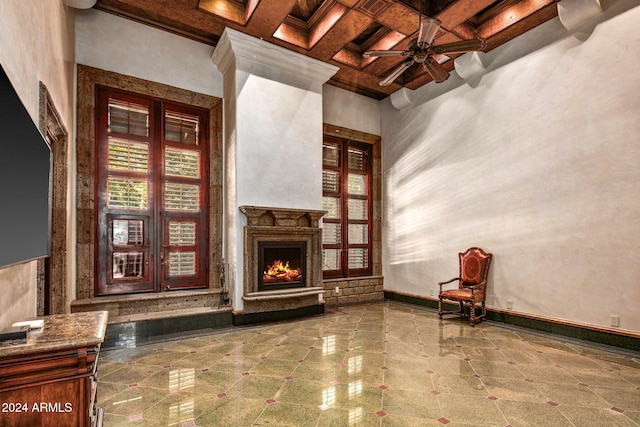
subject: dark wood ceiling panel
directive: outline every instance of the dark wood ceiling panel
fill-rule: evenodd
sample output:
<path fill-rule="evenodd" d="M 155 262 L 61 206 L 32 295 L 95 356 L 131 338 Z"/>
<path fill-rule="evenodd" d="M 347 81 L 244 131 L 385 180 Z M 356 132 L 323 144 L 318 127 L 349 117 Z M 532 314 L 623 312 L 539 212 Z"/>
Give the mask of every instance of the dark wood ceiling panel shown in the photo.
<path fill-rule="evenodd" d="M 335 0 L 338 2 L 342 4 L 347 7 L 351 8 L 355 7 L 358 2 L 362 0 Z"/>
<path fill-rule="evenodd" d="M 225 22 L 211 15 L 203 13 L 197 10 L 199 0 L 184 0 L 177 8 L 174 0 L 153 2 L 153 4 L 146 0 L 101 0 L 93 7 L 97 9 L 178 34 L 206 43 L 215 44 L 225 27 Z"/>
<path fill-rule="evenodd" d="M 201 0 L 199 5 L 200 9 L 240 25 L 244 25 L 246 23 L 247 15 L 245 5 L 242 3 L 231 0 L 226 0 L 222 1 L 218 0 Z"/>
<path fill-rule="evenodd" d="M 375 19 L 388 8 L 391 4 L 391 0 L 361 0 L 356 6 L 357 10 Z"/>
<path fill-rule="evenodd" d="M 395 3 L 382 13 L 377 19 L 377 21 L 386 27 L 392 29 L 405 35 L 410 35 L 417 31 L 419 26 L 419 15 L 412 9 L 401 3 Z"/>
<path fill-rule="evenodd" d="M 303 21 L 308 21 L 322 4 L 325 0 L 296 0 L 293 5 L 290 9 L 290 14 L 294 17 Z"/>
<path fill-rule="evenodd" d="M 414 65 L 388 86 L 382 87 L 377 84 L 403 61 L 406 57 L 379 57 L 363 58 L 362 53 L 368 50 L 406 49 L 408 42 L 416 36 L 419 25 L 419 11 L 438 19 L 443 23 L 434 45 L 480 37 L 487 39 L 486 52 L 557 16 L 556 3 L 560 0 L 97 0 L 95 8 L 203 42 L 215 45 L 225 28 L 229 27 L 311 57 L 339 66 L 340 70 L 328 83 L 379 100 L 404 86 L 415 90 L 425 84 L 435 84 L 422 66 Z M 453 56 L 441 66 L 450 72 L 454 66 Z"/>
<path fill-rule="evenodd" d="M 386 32 L 384 28 L 379 22 L 374 22 L 370 25 L 354 39 L 352 41 L 355 45 L 360 46 L 367 45 L 367 43 L 375 39 L 381 38 L 385 35 L 381 34 Z"/>
<path fill-rule="evenodd" d="M 378 86 L 379 78 L 373 75 L 360 73 L 349 67 L 342 66 L 336 74 L 331 80 L 331 84 L 341 88 L 347 90 L 379 100 L 383 99 L 395 91 L 401 88 L 400 84 L 395 84 L 385 87 Z M 334 62 L 333 65 L 340 66 L 341 64 Z"/>
<path fill-rule="evenodd" d="M 357 37 L 362 32 L 373 22 L 373 19 L 362 13 L 355 10 L 350 10 L 328 31 L 324 35 L 313 47 L 310 51 L 310 55 L 318 59 L 328 61 L 347 44 Z"/>
<path fill-rule="evenodd" d="M 482 11 L 496 2 L 495 0 L 461 0 L 454 3 L 437 15 L 437 17 L 443 24 L 444 28 L 454 28 Z"/>
<path fill-rule="evenodd" d="M 264 38 L 267 34 L 270 39 L 289 13 L 292 7 L 296 5 L 296 0 L 260 0 L 248 21 L 245 30 L 251 34 L 263 34 Z"/>
<path fill-rule="evenodd" d="M 503 10 L 483 23 L 479 25 L 478 32 L 479 36 L 486 39 L 506 29 L 520 21 L 528 18 L 534 15 L 546 6 L 558 2 L 555 0 L 525 0 L 519 2 L 511 7 Z M 533 17 L 534 20 L 538 21 L 538 18 Z"/>
<path fill-rule="evenodd" d="M 430 16 L 436 16 L 443 10 L 456 1 L 457 0 L 399 0 L 403 3 L 407 5 L 417 11 L 423 14 Z"/>
<path fill-rule="evenodd" d="M 487 50 L 491 50 L 517 37 L 557 16 L 557 9 L 554 1 L 549 3 L 549 4 L 541 8 L 534 14 L 532 14 L 505 28 L 501 31 L 487 39 Z"/>

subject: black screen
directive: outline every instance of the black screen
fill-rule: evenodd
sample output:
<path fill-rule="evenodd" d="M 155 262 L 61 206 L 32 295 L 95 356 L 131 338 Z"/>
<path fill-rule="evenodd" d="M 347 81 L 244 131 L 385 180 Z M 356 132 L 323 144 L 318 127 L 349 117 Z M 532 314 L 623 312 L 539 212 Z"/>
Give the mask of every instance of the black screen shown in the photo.
<path fill-rule="evenodd" d="M 28 260 L 48 256 L 50 251 L 49 239 L 50 231 L 50 186 L 49 181 L 51 156 L 49 147 L 22 103 L 2 67 L 0 65 L 0 266 L 6 266 Z"/>

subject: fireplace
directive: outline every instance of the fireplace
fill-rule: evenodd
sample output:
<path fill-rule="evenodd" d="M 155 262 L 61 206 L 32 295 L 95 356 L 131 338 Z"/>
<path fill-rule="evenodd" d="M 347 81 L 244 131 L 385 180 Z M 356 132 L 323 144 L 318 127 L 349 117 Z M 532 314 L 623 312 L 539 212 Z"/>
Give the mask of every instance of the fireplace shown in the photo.
<path fill-rule="evenodd" d="M 300 309 L 325 305 L 322 296 L 324 291 L 322 279 L 322 231 L 319 227 L 319 220 L 326 212 L 315 210 L 249 206 L 241 206 L 240 210 L 247 217 L 247 224 L 244 228 L 243 273 L 243 313 L 248 314 Z"/>
<path fill-rule="evenodd" d="M 258 264 L 258 291 L 266 291 L 291 288 L 305 287 L 306 253 L 306 242 L 272 242 L 258 242 L 259 257 Z"/>

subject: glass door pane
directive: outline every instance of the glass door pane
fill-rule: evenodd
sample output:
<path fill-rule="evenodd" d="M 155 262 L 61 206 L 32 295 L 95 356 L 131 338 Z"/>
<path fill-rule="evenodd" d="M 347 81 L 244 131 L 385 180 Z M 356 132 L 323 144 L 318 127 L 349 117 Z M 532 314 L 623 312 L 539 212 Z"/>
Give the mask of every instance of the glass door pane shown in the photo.
<path fill-rule="evenodd" d="M 163 175 L 159 181 L 162 188 L 162 212 L 164 223 L 160 239 L 162 247 L 162 268 L 159 281 L 162 290 L 202 287 L 207 287 L 207 235 L 206 231 L 207 217 L 207 182 L 203 162 L 207 157 L 207 144 L 201 142 L 202 135 L 200 130 L 203 117 L 182 111 L 174 111 L 169 105 L 164 113 L 164 143 L 162 147 L 163 165 Z"/>
<path fill-rule="evenodd" d="M 154 176 L 153 147 L 153 101 L 132 95 L 117 94 L 106 89 L 100 89 L 98 95 L 100 117 L 97 122 L 98 138 L 96 142 L 98 194 L 100 198 L 96 201 L 98 228 L 96 238 L 97 261 L 96 265 L 97 295 L 152 291 L 154 287 L 152 235 L 154 229 L 153 206 Z"/>
<path fill-rule="evenodd" d="M 152 289 L 152 283 L 153 275 L 150 269 L 150 257 L 151 253 L 148 235 L 149 216 L 119 215 L 110 215 L 108 217 L 107 248 L 107 274 L 105 289 L 109 293 L 117 293 L 143 291 Z"/>

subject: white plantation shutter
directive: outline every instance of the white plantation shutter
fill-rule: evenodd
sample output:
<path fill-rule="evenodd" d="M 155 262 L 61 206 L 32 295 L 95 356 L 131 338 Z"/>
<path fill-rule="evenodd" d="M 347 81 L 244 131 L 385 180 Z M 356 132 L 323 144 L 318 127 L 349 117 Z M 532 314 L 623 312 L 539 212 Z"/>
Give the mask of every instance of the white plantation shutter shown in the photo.
<path fill-rule="evenodd" d="M 169 236 L 170 244 L 174 246 L 188 246 L 196 244 L 196 223 L 192 222 L 183 222 L 171 221 L 169 224 Z"/>
<path fill-rule="evenodd" d="M 187 150 L 182 150 L 171 148 L 166 148 L 165 153 L 165 173 L 172 176 L 192 178 L 199 178 L 199 154 L 197 151 Z"/>
<path fill-rule="evenodd" d="M 167 111 L 165 114 L 165 139 L 169 141 L 195 145 L 198 143 L 200 125 L 198 117 L 190 115 Z"/>
<path fill-rule="evenodd" d="M 166 210 L 196 212 L 200 209 L 199 199 L 200 189 L 198 185 L 171 183 L 165 183 L 165 202 L 164 207 Z"/>
<path fill-rule="evenodd" d="M 146 106 L 111 98 L 110 97 L 108 105 L 108 129 L 110 133 L 119 133 L 128 134 L 145 137 L 149 135 L 149 110 Z"/>
<path fill-rule="evenodd" d="M 206 258 L 200 255 L 205 247 L 202 228 L 206 222 L 206 217 L 203 213 L 204 206 L 203 199 L 207 187 L 203 187 L 203 156 L 202 145 L 199 143 L 202 123 L 200 117 L 182 112 L 168 110 L 164 112 L 165 144 L 163 154 L 164 179 L 163 184 L 163 209 L 165 213 L 165 237 L 164 256 L 167 267 L 164 274 L 170 282 L 197 277 L 206 265 Z"/>
<path fill-rule="evenodd" d="M 148 181 L 144 180 L 138 180 L 112 177 L 107 178 L 107 188 L 108 198 L 107 207 L 114 209 L 120 208 L 127 209 L 146 210 L 148 207 L 148 196 L 149 190 L 148 185 Z"/>

